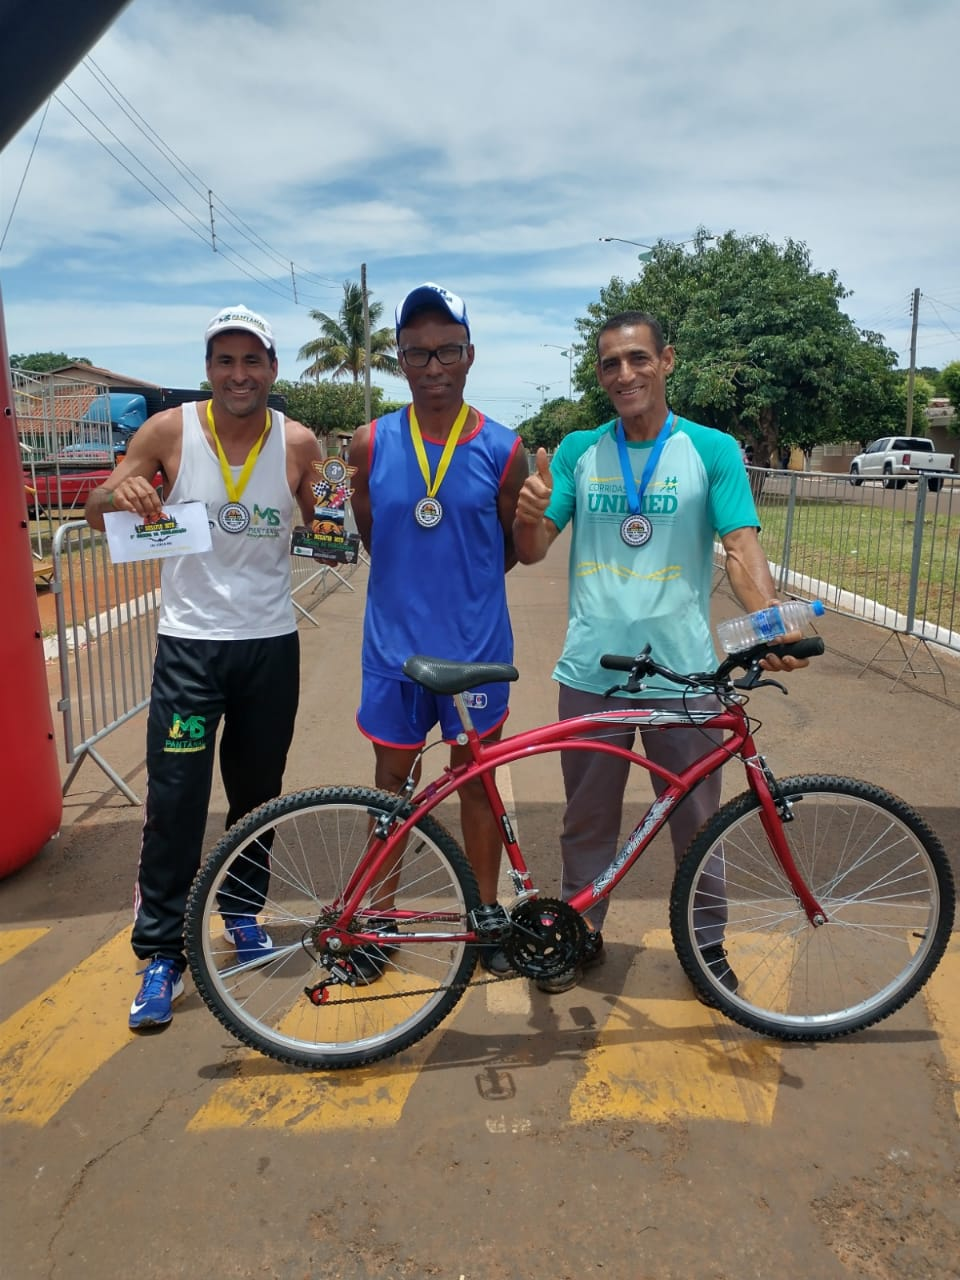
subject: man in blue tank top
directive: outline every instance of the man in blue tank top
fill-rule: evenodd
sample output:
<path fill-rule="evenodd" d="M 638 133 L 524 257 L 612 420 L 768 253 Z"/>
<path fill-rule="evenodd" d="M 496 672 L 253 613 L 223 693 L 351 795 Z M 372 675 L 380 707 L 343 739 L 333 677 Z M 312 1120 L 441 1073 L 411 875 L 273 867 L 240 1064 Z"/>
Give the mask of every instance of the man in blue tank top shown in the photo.
<path fill-rule="evenodd" d="M 376 786 L 395 792 L 403 785 L 430 730 L 439 723 L 453 765 L 469 759 L 466 749 L 455 744 L 460 725 L 450 698 L 436 698 L 403 674 L 402 663 L 415 652 L 460 661 L 512 662 L 513 648 L 504 577 L 515 562 L 512 533 L 517 496 L 527 473 L 526 457 L 517 434 L 464 402 L 464 387 L 475 353 L 463 299 L 431 282 L 411 291 L 395 310 L 398 353 L 413 403 L 355 431 L 348 460 L 355 469 L 351 504 L 362 541 L 371 558 L 363 632 L 361 697 L 356 723 L 374 747 Z M 496 902 L 501 836 L 478 783 L 459 792 L 466 853 L 477 876 L 482 904 Z M 482 738 L 497 739 L 507 716 L 507 685 L 499 684 L 471 691 L 471 713 Z M 382 974 L 385 955 L 372 946 L 358 957 L 364 979 L 371 982 Z M 492 973 L 510 972 L 504 954 L 496 948 L 485 948 L 480 959 Z M 385 908 L 392 904 L 392 885 L 387 882 L 377 896 Z"/>
<path fill-rule="evenodd" d="M 737 598 L 748 613 L 777 601 L 776 588 L 758 537 L 758 517 L 736 441 L 731 435 L 681 419 L 668 409 L 665 384 L 675 361 L 656 318 L 643 312 L 625 312 L 608 319 L 597 335 L 597 376 L 619 417 L 593 430 L 572 432 L 562 439 L 550 467 L 543 449 L 518 499 L 513 540 L 520 563 L 541 561 L 560 531 L 571 521 L 568 634 L 553 676 L 559 683 L 559 717 L 568 718 L 611 707 L 604 694 L 611 681 L 598 662 L 603 653 L 635 654 L 649 642 L 655 659 L 679 672 L 710 670 L 716 665 L 709 616 L 714 536 L 723 543 L 727 576 Z M 560 753 L 567 801 L 561 844 L 565 899 L 594 881 L 609 865 L 617 850 L 628 762 L 599 752 Z M 720 772 L 702 782 L 668 820 L 678 861 L 701 826 L 720 807 Z M 644 754 L 671 772 L 680 772 L 704 751 L 704 732 L 643 732 Z M 606 899 L 591 911 L 591 928 L 581 965 L 538 984 L 548 994 L 576 986 L 583 969 L 603 961 L 601 927 L 607 906 Z M 735 991 L 738 982 L 722 949 L 722 905 L 714 929 L 702 941 L 704 955 L 724 985 Z M 630 704 L 682 710 L 692 702 L 652 688 Z M 764 665 L 779 671 L 807 665 L 806 660 L 769 658 Z M 636 730 L 626 725 L 620 735 L 603 734 L 631 747 Z M 724 902 L 722 872 L 716 900 Z M 665 785 L 651 774 L 655 792 Z"/>
<path fill-rule="evenodd" d="M 306 523 L 313 517 L 315 469 L 323 456 L 314 432 L 267 406 L 278 367 L 273 333 L 264 318 L 241 306 L 222 309 L 206 328 L 206 373 L 211 386 L 210 399 L 160 411 L 138 429 L 124 457 L 104 485 L 92 491 L 85 512 L 89 525 L 101 531 L 108 511 L 133 512 L 148 520 L 164 508 L 151 482 L 159 470 L 164 477 L 166 503 L 204 502 L 211 531 L 210 550 L 167 560 L 163 564 L 160 614 L 147 729 L 147 789 L 131 944 L 146 966 L 128 1023 L 137 1031 L 170 1023 L 173 1002 L 184 994 L 184 915 L 188 892 L 200 862 L 211 791 L 218 725 L 223 724 L 218 760 L 228 804 L 227 827 L 280 792 L 299 698 L 299 640 L 290 592 L 290 532 L 299 515 Z M 268 880 L 266 853 L 261 866 L 250 870 L 243 885 L 231 879 L 219 899 L 225 935 L 241 964 L 260 965 L 274 954 L 271 939 L 258 920 Z"/>

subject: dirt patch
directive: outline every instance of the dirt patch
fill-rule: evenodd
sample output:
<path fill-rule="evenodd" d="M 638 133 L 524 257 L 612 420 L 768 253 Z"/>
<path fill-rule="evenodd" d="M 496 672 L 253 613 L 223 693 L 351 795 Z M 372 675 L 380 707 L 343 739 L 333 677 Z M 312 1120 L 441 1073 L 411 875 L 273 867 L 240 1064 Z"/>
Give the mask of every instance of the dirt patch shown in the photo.
<path fill-rule="evenodd" d="M 877 1178 L 857 1178 L 827 1197 L 813 1202 L 812 1207 L 826 1242 L 850 1273 L 875 1280 L 956 1280 L 960 1246 L 960 1228 L 937 1207 L 943 1186 L 943 1176 L 916 1167 L 906 1152 L 893 1153 Z M 960 1200 L 960 1176 L 953 1177 L 955 1192 Z M 936 1183 L 936 1194 L 928 1194 L 932 1182 Z"/>

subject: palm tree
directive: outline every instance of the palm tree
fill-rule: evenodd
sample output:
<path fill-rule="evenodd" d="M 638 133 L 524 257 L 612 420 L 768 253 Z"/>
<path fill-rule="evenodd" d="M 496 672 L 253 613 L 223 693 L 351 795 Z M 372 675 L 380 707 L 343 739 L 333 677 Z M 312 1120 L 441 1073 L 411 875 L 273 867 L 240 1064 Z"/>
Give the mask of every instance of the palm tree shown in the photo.
<path fill-rule="evenodd" d="M 344 296 L 336 319 L 318 310 L 311 310 L 308 315 L 320 325 L 321 336 L 304 344 L 298 352 L 298 359 L 311 361 L 300 377 L 319 380 L 321 373 L 331 372 L 333 380 L 350 375 L 355 384 L 359 382 L 365 363 L 363 312 L 363 294 L 360 284 L 346 280 L 343 285 Z M 388 327 L 373 328 L 383 311 L 383 303 L 371 301 L 368 294 L 368 309 L 370 328 L 371 368 L 394 375 L 400 375 L 399 360 L 392 353 L 396 346 L 394 331 Z"/>

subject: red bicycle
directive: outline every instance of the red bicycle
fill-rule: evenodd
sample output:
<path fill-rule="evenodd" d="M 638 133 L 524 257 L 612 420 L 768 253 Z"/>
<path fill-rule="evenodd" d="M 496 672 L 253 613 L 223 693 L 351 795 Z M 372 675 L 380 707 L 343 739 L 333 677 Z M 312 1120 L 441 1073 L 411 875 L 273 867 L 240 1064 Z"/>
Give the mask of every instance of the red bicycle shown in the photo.
<path fill-rule="evenodd" d="M 955 892 L 948 858 L 933 831 L 905 801 L 865 781 L 818 774 L 776 779 L 757 750 L 746 708 L 750 690 L 777 683 L 758 664 L 769 653 L 810 657 L 824 652 L 819 636 L 790 643 L 762 644 L 726 658 L 713 673 L 679 674 L 657 663 L 649 654 L 603 657 L 603 667 L 629 674 L 619 689 L 636 695 L 654 677 L 719 702 L 719 710 L 641 711 L 620 699 L 607 711 L 552 723 L 487 744 L 478 738 L 464 694 L 478 685 L 519 678 L 510 665 L 458 663 L 415 655 L 405 663 L 405 674 L 434 693 L 453 697 L 472 759 L 415 792 L 413 776 L 398 795 L 363 787 L 325 787 L 284 795 L 248 815 L 226 833 L 200 869 L 187 906 L 186 946 L 196 987 L 217 1018 L 240 1041 L 280 1061 L 315 1068 L 355 1067 L 394 1055 L 438 1027 L 470 984 L 481 944 L 498 943 L 520 976 L 539 980 L 564 971 L 579 960 L 586 936 L 582 913 L 617 887 L 699 780 L 739 758 L 748 789 L 720 809 L 698 834 L 676 870 L 670 897 L 670 927 L 679 962 L 698 991 L 736 1023 L 785 1040 L 826 1040 L 865 1028 L 892 1014 L 920 990 L 945 951 L 954 918 Z M 525 862 L 495 780 L 496 767 L 560 749 L 610 752 L 660 776 L 667 784 L 601 876 L 569 902 L 541 897 Z M 473 872 L 459 844 L 432 812 L 472 778 L 479 778 L 501 831 L 515 897 L 511 903 L 482 909 Z M 669 731 L 721 730 L 686 771 L 672 775 L 634 751 L 604 740 L 604 726 L 626 724 Z M 245 960 L 224 937 L 219 901 L 227 893 L 267 928 L 272 949 Z M 739 983 L 732 992 L 703 950 L 720 940 Z"/>

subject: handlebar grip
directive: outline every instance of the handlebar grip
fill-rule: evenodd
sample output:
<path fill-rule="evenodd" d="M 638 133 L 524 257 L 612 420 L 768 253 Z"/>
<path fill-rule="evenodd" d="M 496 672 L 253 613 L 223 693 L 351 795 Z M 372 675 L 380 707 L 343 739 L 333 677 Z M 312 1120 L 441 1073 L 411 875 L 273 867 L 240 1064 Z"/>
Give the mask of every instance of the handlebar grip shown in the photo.
<path fill-rule="evenodd" d="M 627 656 L 606 654 L 601 656 L 600 661 L 601 668 L 618 671 L 631 672 L 637 664 L 638 660 L 638 656 Z"/>
<path fill-rule="evenodd" d="M 809 658 L 822 655 L 825 651 L 824 640 L 819 636 L 811 636 L 792 642 L 771 644 L 767 646 L 767 651 L 779 657 L 788 656 L 799 658 Z"/>

